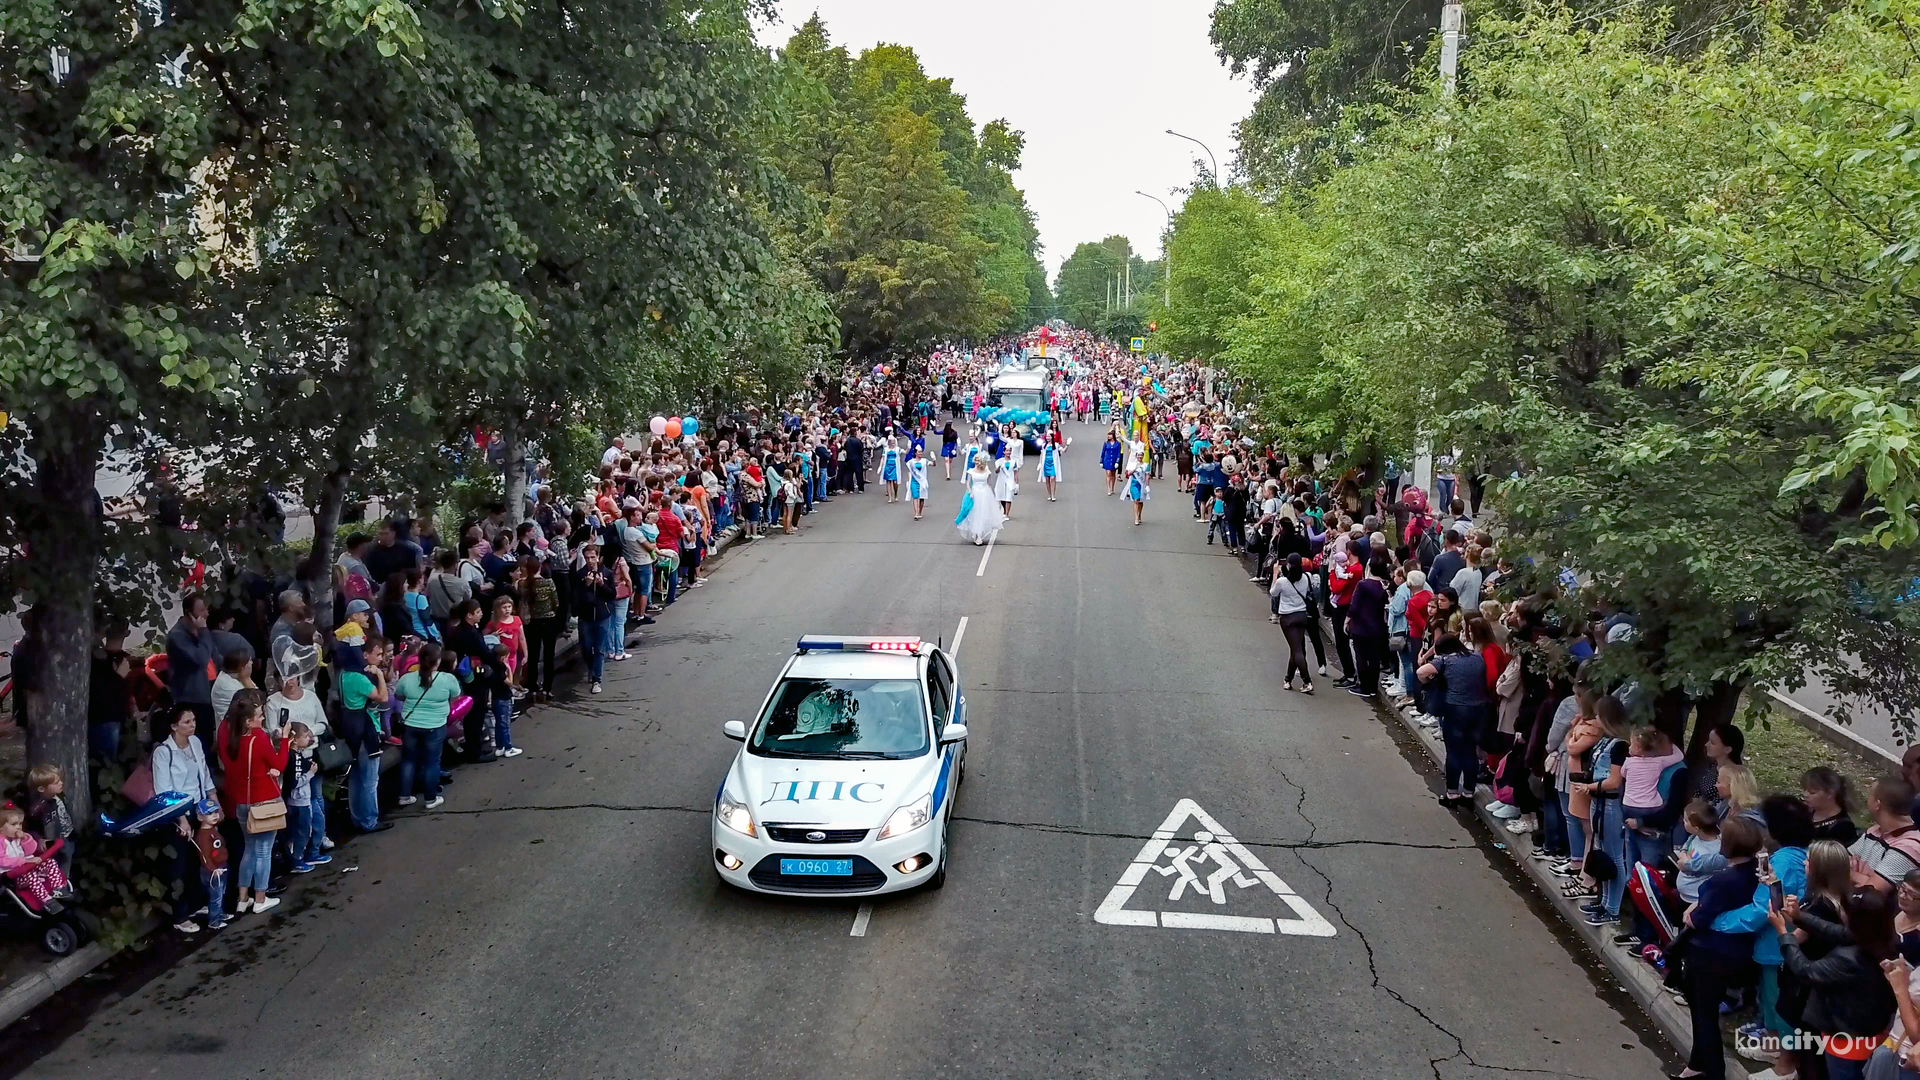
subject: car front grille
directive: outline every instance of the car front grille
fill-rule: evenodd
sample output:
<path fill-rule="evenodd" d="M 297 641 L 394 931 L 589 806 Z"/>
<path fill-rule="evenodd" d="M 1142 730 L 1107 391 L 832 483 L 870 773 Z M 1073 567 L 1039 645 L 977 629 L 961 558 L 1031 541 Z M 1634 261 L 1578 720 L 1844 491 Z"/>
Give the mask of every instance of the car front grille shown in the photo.
<path fill-rule="evenodd" d="M 767 824 L 765 828 L 769 839 L 785 843 L 814 843 L 835 844 L 854 843 L 865 839 L 869 830 L 863 829 L 823 829 L 816 826 Z M 824 833 L 824 837 L 817 840 L 810 838 L 809 833 Z"/>
<path fill-rule="evenodd" d="M 749 873 L 749 879 L 756 885 L 765 889 L 801 893 L 865 891 L 879 888 L 886 883 L 886 873 L 865 858 L 856 856 L 851 859 L 853 871 L 851 877 L 800 875 L 785 875 L 780 872 L 780 854 L 765 856 Z"/>

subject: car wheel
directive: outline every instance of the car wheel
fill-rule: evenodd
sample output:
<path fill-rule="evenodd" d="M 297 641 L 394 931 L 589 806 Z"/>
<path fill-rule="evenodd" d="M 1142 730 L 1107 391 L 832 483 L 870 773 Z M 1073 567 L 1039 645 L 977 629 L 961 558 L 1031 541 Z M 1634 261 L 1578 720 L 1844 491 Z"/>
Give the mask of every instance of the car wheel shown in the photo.
<path fill-rule="evenodd" d="M 925 885 L 926 889 L 930 891 L 942 889 L 946 881 L 949 846 L 948 836 L 943 835 L 939 863 L 935 872 L 928 880 Z"/>
<path fill-rule="evenodd" d="M 79 937 L 74 928 L 63 922 L 48 924 L 41 935 L 41 945 L 53 957 L 65 957 L 73 953 L 79 944 Z"/>

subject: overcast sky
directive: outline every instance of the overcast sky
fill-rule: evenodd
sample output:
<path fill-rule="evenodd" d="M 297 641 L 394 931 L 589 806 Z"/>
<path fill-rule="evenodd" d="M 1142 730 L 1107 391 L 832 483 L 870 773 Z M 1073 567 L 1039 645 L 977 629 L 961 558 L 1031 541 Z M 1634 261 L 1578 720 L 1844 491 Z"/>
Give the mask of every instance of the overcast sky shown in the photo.
<path fill-rule="evenodd" d="M 913 47 L 931 77 L 951 77 L 976 124 L 1003 117 L 1028 137 L 1022 169 L 1014 176 L 1036 215 L 1050 276 L 1077 244 L 1120 232 L 1150 258 L 1158 253 L 1166 215 L 1136 190 L 1159 196 L 1177 210 L 1180 197 L 1169 190 L 1190 184 L 1201 149 L 1164 133 L 1169 127 L 1204 141 L 1226 170 L 1233 151 L 1232 125 L 1250 110 L 1255 94 L 1245 79 L 1230 79 L 1207 39 L 1211 0 L 976 0 L 960 5 L 914 0 L 780 0 L 780 24 L 760 29 L 763 44 L 779 45 L 817 9 L 834 42 L 856 52 L 882 41 Z"/>

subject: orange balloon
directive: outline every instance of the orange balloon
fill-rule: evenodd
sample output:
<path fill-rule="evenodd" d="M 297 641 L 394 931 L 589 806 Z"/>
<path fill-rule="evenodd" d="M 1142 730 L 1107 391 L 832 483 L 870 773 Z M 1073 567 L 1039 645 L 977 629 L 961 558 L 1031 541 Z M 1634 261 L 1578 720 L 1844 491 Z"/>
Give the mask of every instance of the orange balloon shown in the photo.
<path fill-rule="evenodd" d="M 668 418 L 665 426 L 664 435 L 670 439 L 674 439 L 679 438 L 682 432 L 682 423 L 679 417 Z"/>

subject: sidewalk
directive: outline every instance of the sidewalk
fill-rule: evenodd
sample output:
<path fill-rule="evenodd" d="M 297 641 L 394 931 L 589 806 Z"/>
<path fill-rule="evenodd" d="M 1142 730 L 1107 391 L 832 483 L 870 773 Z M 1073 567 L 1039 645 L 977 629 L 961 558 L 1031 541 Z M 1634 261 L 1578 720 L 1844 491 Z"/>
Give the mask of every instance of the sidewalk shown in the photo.
<path fill-rule="evenodd" d="M 7 981 L 0 989 L 0 1029 L 23 1017 L 63 989 L 115 956 L 115 950 L 102 942 L 92 942 L 64 958 L 50 959 L 34 941 L 0 941 L 0 977 Z M 709 570 L 740 539 L 741 529 L 735 524 L 717 535 L 712 552 L 701 565 Z M 578 656 L 579 638 L 575 632 L 556 647 L 555 668 L 569 668 Z M 166 926 L 158 917 L 147 919 L 133 938 L 132 944 Z M 399 754 L 381 754 L 381 772 L 383 776 L 398 766 Z M 398 793 L 392 784 L 382 784 L 383 811 L 392 807 L 391 798 Z"/>

